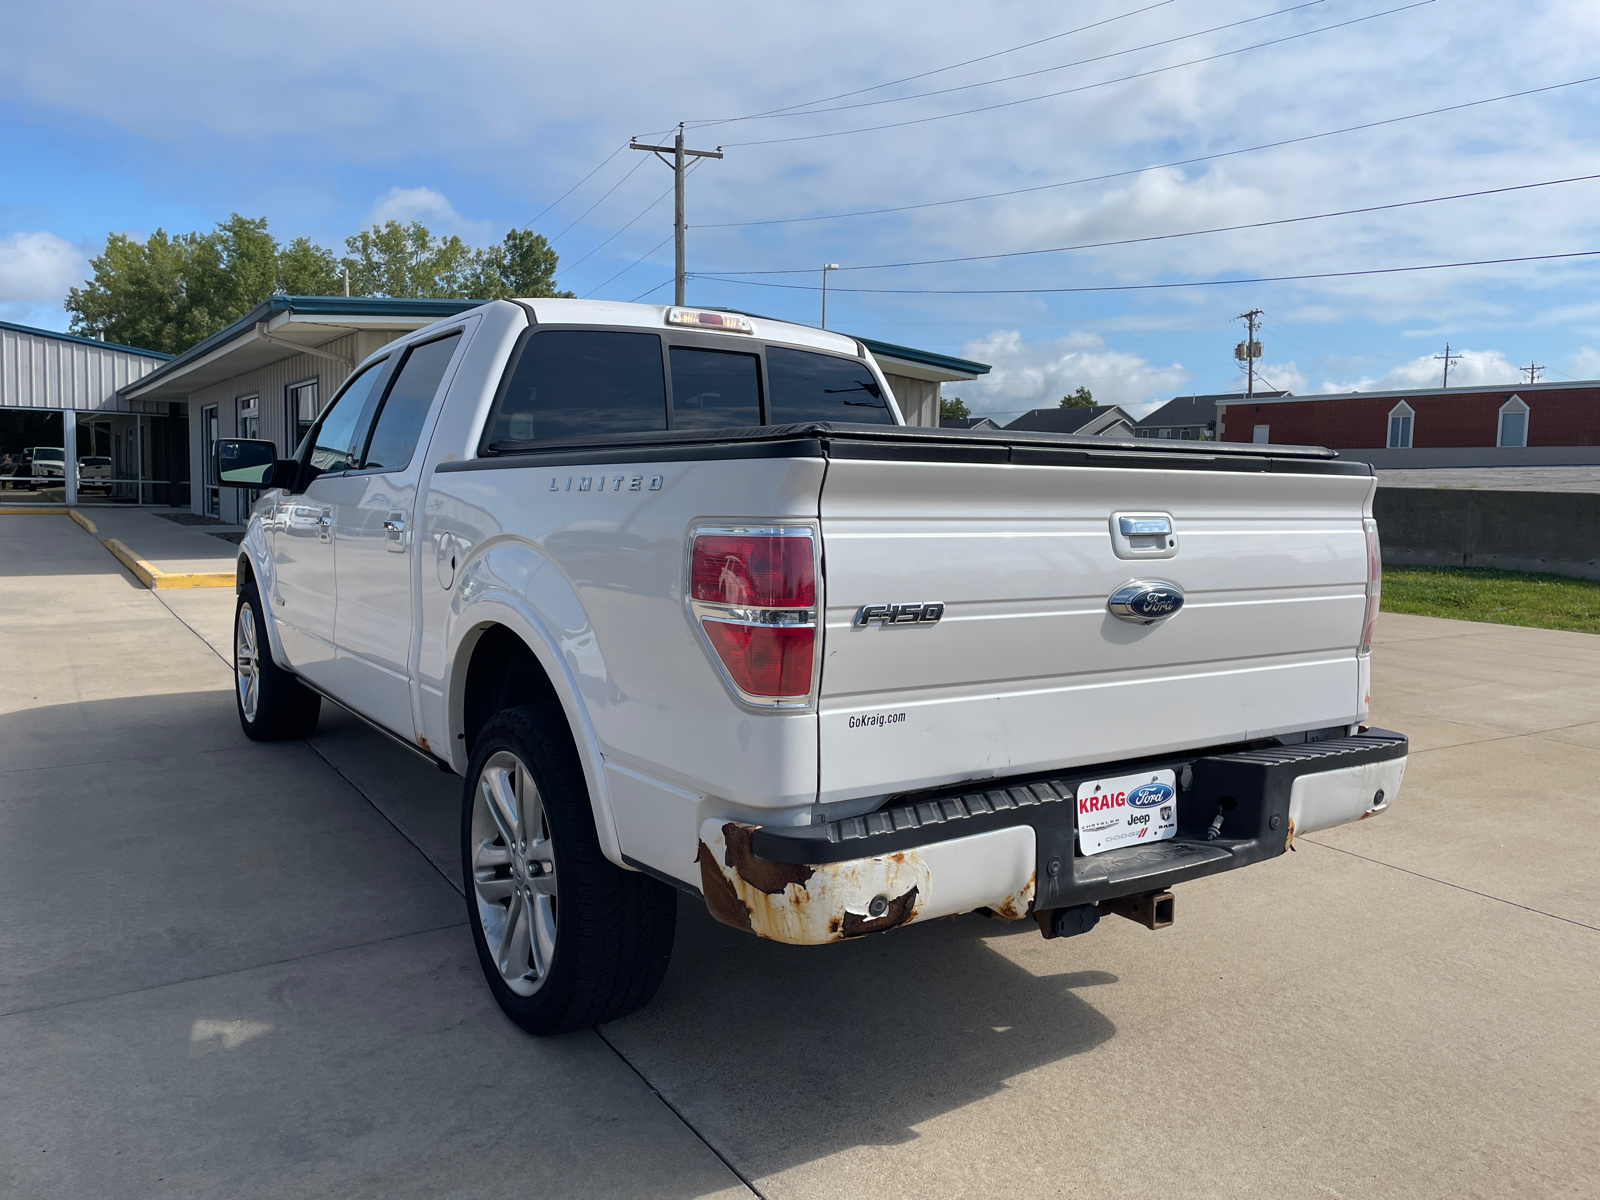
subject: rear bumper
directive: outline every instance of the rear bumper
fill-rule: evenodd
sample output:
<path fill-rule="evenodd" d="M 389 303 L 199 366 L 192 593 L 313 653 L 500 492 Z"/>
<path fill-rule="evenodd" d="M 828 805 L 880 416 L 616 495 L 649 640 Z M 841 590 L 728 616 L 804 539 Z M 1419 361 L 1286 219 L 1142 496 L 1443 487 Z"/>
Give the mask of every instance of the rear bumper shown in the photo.
<path fill-rule="evenodd" d="M 815 826 L 772 828 L 709 820 L 701 827 L 700 866 L 707 905 L 718 919 L 775 940 L 800 944 L 830 942 L 981 907 L 1007 918 L 1150 892 L 1282 855 L 1296 835 L 1364 818 L 1387 809 L 1397 794 L 1408 751 L 1405 735 L 1373 729 L 1351 737 L 1288 746 L 1113 764 L 972 791 L 935 794 L 857 817 Z M 1076 851 L 1075 787 L 1080 783 L 1126 770 L 1173 769 L 1178 779 L 1176 838 L 1082 857 Z"/>

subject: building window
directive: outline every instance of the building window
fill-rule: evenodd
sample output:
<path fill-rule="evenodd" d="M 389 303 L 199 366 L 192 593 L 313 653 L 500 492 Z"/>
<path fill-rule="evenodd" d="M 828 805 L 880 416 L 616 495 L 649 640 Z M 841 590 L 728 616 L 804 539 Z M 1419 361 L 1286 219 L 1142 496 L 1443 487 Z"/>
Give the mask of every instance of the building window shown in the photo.
<path fill-rule="evenodd" d="M 1529 407 L 1518 396 L 1514 395 L 1500 407 L 1499 414 L 1497 445 L 1501 447 L 1526 447 L 1527 441 Z"/>
<path fill-rule="evenodd" d="M 1413 446 L 1412 435 L 1413 431 L 1414 411 L 1406 402 L 1402 401 L 1391 410 L 1388 419 L 1388 432 L 1386 446 L 1391 449 L 1409 449 Z"/>
<path fill-rule="evenodd" d="M 1169 439 L 1173 437 L 1173 432 L 1171 428 L 1162 427 L 1159 431 L 1159 436 L 1162 438 Z"/>
<path fill-rule="evenodd" d="M 291 454 L 297 449 L 314 422 L 318 413 L 319 395 L 319 379 L 312 379 L 289 385 L 286 391 L 286 404 L 288 443 L 287 449 Z"/>
<path fill-rule="evenodd" d="M 237 403 L 238 424 L 236 437 L 247 439 L 258 439 L 260 435 L 260 402 L 258 394 L 238 398 Z"/>
<path fill-rule="evenodd" d="M 1270 441 L 1270 425 L 1258 424 L 1253 426 L 1253 435 L 1252 442 L 1258 444 L 1268 444 Z"/>

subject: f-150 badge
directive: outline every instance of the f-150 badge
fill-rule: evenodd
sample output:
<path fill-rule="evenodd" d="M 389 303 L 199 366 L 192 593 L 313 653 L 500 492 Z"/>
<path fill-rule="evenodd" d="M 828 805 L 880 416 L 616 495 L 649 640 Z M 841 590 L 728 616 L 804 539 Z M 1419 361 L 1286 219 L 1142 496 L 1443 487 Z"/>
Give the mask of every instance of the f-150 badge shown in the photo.
<path fill-rule="evenodd" d="M 945 605 L 941 602 L 865 605 L 859 609 L 854 622 L 857 627 L 862 627 L 874 622 L 887 625 L 929 624 L 938 622 L 943 616 Z"/>
<path fill-rule="evenodd" d="M 1143 624 L 1152 624 L 1172 616 L 1184 606 L 1185 596 L 1175 584 L 1158 581 L 1130 581 L 1115 591 L 1108 599 L 1107 606 L 1112 615 L 1129 622 Z"/>

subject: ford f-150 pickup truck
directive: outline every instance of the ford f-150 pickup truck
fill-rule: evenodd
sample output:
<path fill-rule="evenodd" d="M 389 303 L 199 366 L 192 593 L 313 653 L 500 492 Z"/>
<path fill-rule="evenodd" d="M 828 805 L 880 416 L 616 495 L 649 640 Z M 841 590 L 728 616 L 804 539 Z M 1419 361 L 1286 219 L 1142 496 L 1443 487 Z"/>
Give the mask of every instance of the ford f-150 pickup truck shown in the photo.
<path fill-rule="evenodd" d="M 326 696 L 464 780 L 459 840 L 470 929 L 491 991 L 510 1018 L 536 1034 L 575 1029 L 638 1009 L 655 993 L 671 951 L 678 892 L 696 896 L 719 921 L 783 943 L 831 943 L 966 912 L 1038 923 L 1046 938 L 1085 933 L 1106 912 L 1159 928 L 1173 920 L 1173 885 L 1282 855 L 1296 836 L 1380 813 L 1393 803 L 1406 761 L 1406 738 L 1364 726 L 1380 567 L 1371 470 L 1321 449 L 905 427 L 885 378 L 863 343 L 837 333 L 721 310 L 539 299 L 490 303 L 390 343 L 358 367 L 287 461 L 266 441 L 222 440 L 217 482 L 261 490 L 239 556 L 235 649 L 239 721 L 256 740 L 308 736 Z"/>

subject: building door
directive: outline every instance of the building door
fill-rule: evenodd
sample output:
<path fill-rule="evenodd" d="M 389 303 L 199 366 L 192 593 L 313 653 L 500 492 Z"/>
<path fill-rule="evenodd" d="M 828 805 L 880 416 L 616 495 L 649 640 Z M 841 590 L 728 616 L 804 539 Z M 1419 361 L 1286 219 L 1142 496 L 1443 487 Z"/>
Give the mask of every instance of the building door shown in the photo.
<path fill-rule="evenodd" d="M 1270 441 L 1270 426 L 1265 424 L 1258 424 L 1253 426 L 1253 436 L 1252 441 L 1257 444 L 1268 444 Z"/>
<path fill-rule="evenodd" d="M 339 655 L 337 696 L 369 718 L 409 740 L 416 734 L 409 659 L 413 640 L 413 595 L 416 585 L 414 524 L 418 482 L 437 403 L 447 385 L 449 369 L 465 336 L 459 331 L 407 348 L 379 408 L 362 455 L 360 472 L 346 481 L 355 486 L 336 512 L 335 533 L 339 590 L 335 637 Z"/>
<path fill-rule="evenodd" d="M 384 372 L 384 359 L 354 377 L 330 405 L 315 428 L 306 463 L 312 477 L 301 492 L 282 494 L 277 498 L 272 525 L 274 573 L 269 583 L 271 610 L 289 666 L 315 684 L 338 695 L 334 633 L 337 596 L 334 524 L 338 507 L 360 493 L 363 480 L 353 475 L 371 418 L 371 401 Z"/>
<path fill-rule="evenodd" d="M 215 517 L 220 515 L 220 489 L 214 485 L 217 443 L 219 439 L 219 418 L 217 405 L 206 405 L 201 411 L 203 459 L 202 466 L 203 480 L 202 493 L 204 514 Z"/>

